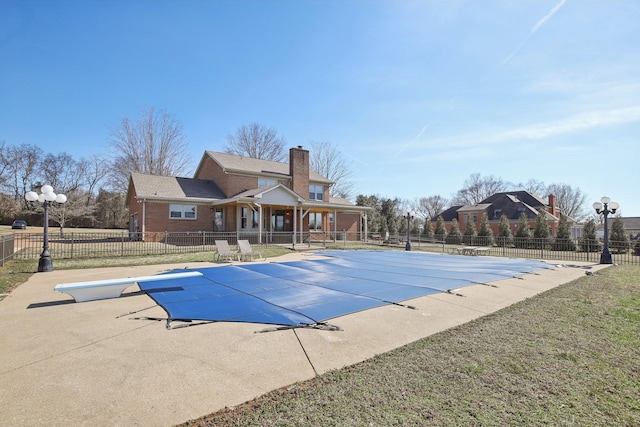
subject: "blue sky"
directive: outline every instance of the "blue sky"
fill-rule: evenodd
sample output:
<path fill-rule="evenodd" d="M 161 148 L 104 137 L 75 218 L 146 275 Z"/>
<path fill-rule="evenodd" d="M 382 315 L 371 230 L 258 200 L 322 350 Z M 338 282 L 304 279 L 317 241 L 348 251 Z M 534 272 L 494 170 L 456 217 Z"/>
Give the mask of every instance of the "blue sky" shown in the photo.
<path fill-rule="evenodd" d="M 581 189 L 592 203 L 605 194 L 619 202 L 624 216 L 640 216 L 640 23 L 640 3 L 636 0 L 426 0 L 422 1 L 332 0 L 209 0 L 0 0 L 0 140 L 12 145 L 34 144 L 53 154 L 67 152 L 78 158 L 107 153 L 109 132 L 122 117 L 137 118 L 145 108 L 164 109 L 182 123 L 195 166 L 205 150 L 222 151 L 227 136 L 244 123 L 257 122 L 276 129 L 290 147 L 324 140 L 336 145 L 351 163 L 357 193 L 409 199 L 437 194 L 450 198 L 471 174 L 491 175 L 517 184 L 534 178 L 547 184 L 564 183 Z"/>

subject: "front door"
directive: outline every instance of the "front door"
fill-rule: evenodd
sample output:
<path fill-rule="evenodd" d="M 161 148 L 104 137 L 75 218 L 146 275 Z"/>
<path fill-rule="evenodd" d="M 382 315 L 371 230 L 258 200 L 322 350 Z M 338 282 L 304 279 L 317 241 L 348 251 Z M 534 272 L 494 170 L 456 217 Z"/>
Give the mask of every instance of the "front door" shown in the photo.
<path fill-rule="evenodd" d="M 272 216 L 272 230 L 277 232 L 278 231 L 285 231 L 285 211 L 281 210 L 276 210 L 274 214 Z"/>

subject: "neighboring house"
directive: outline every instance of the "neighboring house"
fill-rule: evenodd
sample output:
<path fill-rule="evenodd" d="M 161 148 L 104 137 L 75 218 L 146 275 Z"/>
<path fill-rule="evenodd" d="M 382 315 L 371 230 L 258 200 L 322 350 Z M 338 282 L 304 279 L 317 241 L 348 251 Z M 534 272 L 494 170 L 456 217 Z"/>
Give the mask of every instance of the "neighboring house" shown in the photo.
<path fill-rule="evenodd" d="M 299 146 L 290 150 L 289 163 L 276 162 L 210 151 L 205 152 L 192 178 L 167 177 L 135 173 L 131 173 L 127 197 L 130 219 L 130 232 L 140 232 L 149 239 L 148 233 L 211 231 L 216 232 L 233 232 L 256 235 L 257 242 L 272 241 L 276 238 L 290 242 L 303 242 L 306 236 L 335 239 L 345 232 L 349 239 L 363 238 L 367 234 L 365 219 L 370 208 L 356 206 L 345 199 L 329 197 L 329 189 L 333 182 L 310 169 L 308 151 Z"/>
<path fill-rule="evenodd" d="M 551 235 L 555 236 L 560 214 L 555 203 L 555 196 L 549 195 L 548 203 L 526 191 L 513 191 L 496 193 L 475 205 L 466 205 L 452 206 L 431 220 L 435 224 L 439 215 L 444 219 L 446 230 L 450 230 L 452 220 L 455 218 L 459 224 L 460 229 L 463 233 L 467 223 L 471 220 L 475 225 L 476 231 L 480 227 L 483 212 L 487 214 L 490 226 L 494 235 L 498 235 L 500 218 L 504 215 L 508 218 L 512 233 L 516 234 L 520 216 L 524 212 L 527 217 L 530 230 L 535 228 L 536 220 L 540 210 L 544 211 Z"/>
<path fill-rule="evenodd" d="M 630 235 L 634 236 L 634 238 L 639 238 L 636 236 L 640 236 L 640 217 L 622 217 L 622 219 L 625 231 Z"/>

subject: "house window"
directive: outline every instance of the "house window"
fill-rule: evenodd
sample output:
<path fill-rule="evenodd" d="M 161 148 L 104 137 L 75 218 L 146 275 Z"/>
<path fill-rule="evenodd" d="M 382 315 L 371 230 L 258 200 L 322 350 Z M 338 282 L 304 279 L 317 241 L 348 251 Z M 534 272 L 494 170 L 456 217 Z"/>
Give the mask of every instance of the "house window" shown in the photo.
<path fill-rule="evenodd" d="M 183 205 L 171 204 L 169 208 L 170 212 L 170 219 L 196 219 L 196 205 Z"/>
<path fill-rule="evenodd" d="M 258 212 L 247 207 L 240 207 L 240 228 L 243 229 L 250 229 L 248 228 L 257 229 L 259 226 L 259 214 Z"/>
<path fill-rule="evenodd" d="M 240 224 L 241 229 L 246 229 L 247 227 L 247 220 L 248 208 L 246 207 L 242 207 L 241 210 L 241 216 L 240 214 L 241 220 L 241 226 Z"/>
<path fill-rule="evenodd" d="M 502 215 L 502 210 L 500 209 L 494 209 L 494 212 L 493 219 L 500 219 Z"/>
<path fill-rule="evenodd" d="M 214 231 L 224 231 L 223 211 L 223 207 L 216 207 L 214 211 L 213 228 Z"/>
<path fill-rule="evenodd" d="M 258 181 L 258 188 L 269 187 L 277 184 L 277 181 L 273 179 L 261 178 L 259 178 Z"/>
<path fill-rule="evenodd" d="M 322 213 L 318 212 L 316 213 L 310 213 L 309 216 L 309 230 L 322 230 Z"/>
<path fill-rule="evenodd" d="M 324 186 L 320 185 L 312 184 L 310 184 L 309 189 L 309 199 L 312 200 L 319 200 L 319 201 L 323 200 L 323 198 Z"/>
<path fill-rule="evenodd" d="M 334 220 L 334 215 L 333 213 L 329 213 L 328 216 L 329 223 L 333 224 Z"/>

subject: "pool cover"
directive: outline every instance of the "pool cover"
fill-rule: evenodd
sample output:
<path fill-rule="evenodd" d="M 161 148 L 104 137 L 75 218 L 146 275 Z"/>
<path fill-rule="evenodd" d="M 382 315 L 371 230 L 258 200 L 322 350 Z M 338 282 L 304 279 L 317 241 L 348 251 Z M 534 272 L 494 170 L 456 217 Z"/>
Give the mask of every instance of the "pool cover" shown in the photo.
<path fill-rule="evenodd" d="M 336 317 L 389 304 L 397 304 L 410 299 L 436 293 L 449 291 L 473 284 L 483 284 L 502 279 L 516 277 L 542 269 L 551 268 L 549 264 L 533 260 L 420 253 L 421 252 L 328 250 L 315 253 L 329 257 L 325 259 L 277 263 L 259 263 L 174 271 L 200 271 L 203 276 L 163 281 L 150 281 L 139 284 L 140 288 L 159 304 L 168 314 L 168 327 L 172 320 L 226 322 L 247 322 L 298 327 L 318 325 Z"/>

